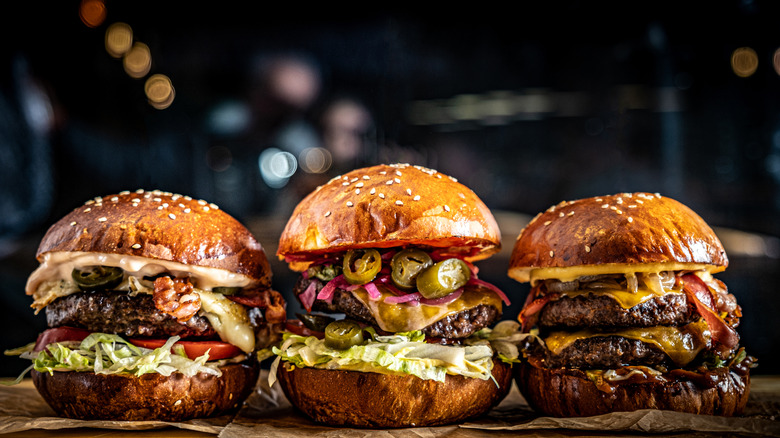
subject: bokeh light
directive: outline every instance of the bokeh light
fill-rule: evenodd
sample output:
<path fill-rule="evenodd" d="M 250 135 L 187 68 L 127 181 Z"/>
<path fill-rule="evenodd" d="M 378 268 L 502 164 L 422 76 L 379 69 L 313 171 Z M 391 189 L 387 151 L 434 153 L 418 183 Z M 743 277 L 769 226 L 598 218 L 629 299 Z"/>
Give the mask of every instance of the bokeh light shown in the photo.
<path fill-rule="evenodd" d="M 773 67 L 776 73 L 780 75 L 780 48 L 779 48 L 774 52 L 773 57 Z"/>
<path fill-rule="evenodd" d="M 332 162 L 332 155 L 327 149 L 320 147 L 311 147 L 303 150 L 299 155 L 299 163 L 303 171 L 307 173 L 317 173 L 315 174 L 323 173 L 330 169 Z"/>
<path fill-rule="evenodd" d="M 150 105 L 157 109 L 164 109 L 169 107 L 173 102 L 175 95 L 175 91 L 170 80 L 166 75 L 160 74 L 151 75 L 146 81 L 144 90 Z"/>
<path fill-rule="evenodd" d="M 735 74 L 740 77 L 748 77 L 754 74 L 758 66 L 758 57 L 756 53 L 752 48 L 746 47 L 735 49 L 731 57 L 731 67 Z"/>
<path fill-rule="evenodd" d="M 104 21 L 106 17 L 106 6 L 103 0 L 82 0 L 79 9 L 79 15 L 83 23 L 88 27 L 95 28 L 101 25 Z"/>
<path fill-rule="evenodd" d="M 131 49 L 133 38 L 133 32 L 131 27 L 127 23 L 118 22 L 110 25 L 107 29 L 105 35 L 105 47 L 107 52 L 114 58 L 120 58 Z"/>
<path fill-rule="evenodd" d="M 288 152 L 275 148 L 268 148 L 261 153 L 258 160 L 261 175 L 264 181 L 269 187 L 276 188 L 281 188 L 286 185 L 290 177 L 294 174 L 297 169 L 297 161 L 294 155 Z"/>
<path fill-rule="evenodd" d="M 148 46 L 144 43 L 136 42 L 128 52 L 123 56 L 123 65 L 126 73 L 133 78 L 140 78 L 146 75 L 151 70 L 151 54 Z"/>

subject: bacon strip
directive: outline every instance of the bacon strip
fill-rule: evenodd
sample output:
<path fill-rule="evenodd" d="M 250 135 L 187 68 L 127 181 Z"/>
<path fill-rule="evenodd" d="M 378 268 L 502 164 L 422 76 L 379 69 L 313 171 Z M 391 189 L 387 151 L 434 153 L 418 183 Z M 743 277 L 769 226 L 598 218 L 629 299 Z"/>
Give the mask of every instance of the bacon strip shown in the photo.
<path fill-rule="evenodd" d="M 282 323 L 286 322 L 286 314 L 285 301 L 280 293 L 272 289 L 267 289 L 263 290 L 257 289 L 249 289 L 247 290 L 242 290 L 240 294 L 232 295 L 225 295 L 229 300 L 248 307 L 254 307 L 264 309 L 264 315 L 266 320 L 270 323 Z"/>
<path fill-rule="evenodd" d="M 521 323 L 521 332 L 528 332 L 535 325 L 541 310 L 548 302 L 559 297 L 558 293 L 547 294 L 537 298 L 541 293 L 541 287 L 540 285 L 533 288 L 528 295 L 518 318 Z"/>
<path fill-rule="evenodd" d="M 686 274 L 681 277 L 683 284 L 683 289 L 690 301 L 694 303 L 698 312 L 706 321 L 711 332 L 713 342 L 725 348 L 729 352 L 738 346 L 739 340 L 738 333 L 718 315 L 715 299 L 704 281 L 694 274 Z M 727 353 L 725 350 L 720 353 Z"/>

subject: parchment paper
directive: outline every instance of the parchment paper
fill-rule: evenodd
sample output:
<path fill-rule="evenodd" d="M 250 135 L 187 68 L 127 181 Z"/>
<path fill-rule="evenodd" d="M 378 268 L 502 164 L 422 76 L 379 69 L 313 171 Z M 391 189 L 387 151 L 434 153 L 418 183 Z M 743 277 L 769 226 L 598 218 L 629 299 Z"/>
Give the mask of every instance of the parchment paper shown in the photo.
<path fill-rule="evenodd" d="M 706 436 L 735 435 L 780 436 L 780 376 L 752 376 L 750 399 L 744 416 L 731 418 L 696 415 L 663 411 L 647 410 L 583 418 L 562 418 L 540 417 L 532 411 L 514 386 L 504 401 L 482 418 L 462 424 L 438 427 L 385 430 L 370 430 L 335 428 L 315 424 L 289 404 L 278 385 L 270 389 L 267 384 L 267 371 L 263 370 L 256 389 L 236 415 L 177 423 L 161 422 L 83 421 L 58 418 L 39 395 L 29 380 L 11 387 L 0 385 L 0 434 L 35 429 L 89 428 L 104 429 L 138 430 L 174 427 L 217 435 L 221 437 L 352 437 L 361 438 L 369 436 L 402 437 L 485 437 L 516 436 L 521 433 L 525 436 L 598 436 L 608 432 L 610 436 L 629 436 L 637 434 L 676 434 L 677 438 Z"/>

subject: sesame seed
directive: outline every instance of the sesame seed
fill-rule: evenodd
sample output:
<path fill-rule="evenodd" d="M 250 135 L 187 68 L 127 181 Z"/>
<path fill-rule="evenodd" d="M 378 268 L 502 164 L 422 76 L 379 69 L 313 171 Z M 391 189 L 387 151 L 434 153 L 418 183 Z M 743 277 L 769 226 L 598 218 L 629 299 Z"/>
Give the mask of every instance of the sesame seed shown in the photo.
<path fill-rule="evenodd" d="M 628 208 L 634 208 L 638 207 L 634 204 L 630 204 L 632 205 L 628 205 Z"/>
<path fill-rule="evenodd" d="M 118 197 L 116 196 L 112 197 L 111 200 L 112 202 L 116 202 L 118 201 Z"/>
<path fill-rule="evenodd" d="M 131 202 L 134 203 L 139 203 L 140 201 L 140 199 L 136 198 L 131 199 Z"/>
<path fill-rule="evenodd" d="M 384 197 L 386 196 L 382 193 L 381 192 L 378 196 L 382 199 L 386 198 Z"/>
<path fill-rule="evenodd" d="M 374 195 L 376 192 L 375 188 L 371 188 L 370 192 L 368 192 L 372 195 Z"/>
<path fill-rule="evenodd" d="M 568 213 L 568 216 L 572 216 L 576 213 L 573 211 L 572 211 Z"/>
<path fill-rule="evenodd" d="M 386 181 L 387 186 L 388 185 L 392 185 L 393 184 L 393 180 L 390 180 Z"/>
<path fill-rule="evenodd" d="M 199 205 L 206 205 L 206 201 L 202 200 L 199 200 L 197 201 Z"/>
<path fill-rule="evenodd" d="M 550 251 L 549 253 L 550 257 L 554 257 L 554 251 Z"/>
<path fill-rule="evenodd" d="M 419 201 L 421 197 L 419 196 L 421 195 L 418 195 L 414 196 L 413 200 L 415 201 Z"/>
<path fill-rule="evenodd" d="M 107 221 L 107 218 L 106 217 L 102 217 L 98 219 L 99 222 L 103 222 Z"/>
<path fill-rule="evenodd" d="M 132 249 L 140 249 L 141 247 L 141 245 L 137 243 L 131 246 Z"/>
<path fill-rule="evenodd" d="M 615 210 L 617 214 L 622 214 L 622 211 L 620 210 Z"/>
<path fill-rule="evenodd" d="M 209 205 L 212 209 L 219 210 L 219 208 L 216 204 L 212 203 L 209 204 Z"/>
<path fill-rule="evenodd" d="M 635 201 L 639 204 L 643 204 L 643 201 L 639 200 L 637 200 Z"/>
<path fill-rule="evenodd" d="M 70 223 L 70 226 L 75 226 L 77 223 L 74 221 Z"/>
<path fill-rule="evenodd" d="M 585 245 L 585 250 L 588 254 L 591 250 L 591 249 L 589 245 Z"/>
<path fill-rule="evenodd" d="M 448 205 L 444 205 L 444 207 L 445 211 L 449 212 L 450 211 L 450 207 Z"/>
<path fill-rule="evenodd" d="M 615 206 L 611 206 L 610 209 L 615 210 L 617 210 L 617 207 Z"/>
<path fill-rule="evenodd" d="M 380 171 L 379 173 L 382 175 L 386 175 L 387 172 L 385 171 Z"/>
<path fill-rule="evenodd" d="M 355 189 L 355 194 L 358 195 L 360 194 L 360 189 Z"/>
<path fill-rule="evenodd" d="M 411 189 L 407 188 L 406 191 L 407 194 L 411 196 L 412 192 Z"/>
<path fill-rule="evenodd" d="M 454 182 L 458 182 L 459 181 L 455 178 L 450 176 L 449 178 Z"/>
<path fill-rule="evenodd" d="M 327 217 L 329 217 L 331 215 L 331 211 L 327 211 L 324 216 Z"/>
<path fill-rule="evenodd" d="M 597 202 L 601 202 L 604 200 L 601 198 L 596 198 L 595 201 Z"/>
<path fill-rule="evenodd" d="M 183 203 L 179 203 L 178 206 L 181 208 L 185 208 L 185 205 Z"/>
<path fill-rule="evenodd" d="M 402 176 L 402 173 L 400 171 L 396 170 L 395 173 L 397 176 Z"/>
<path fill-rule="evenodd" d="M 367 175 L 363 175 L 362 179 L 363 178 L 365 180 L 370 180 L 370 177 Z"/>
<path fill-rule="evenodd" d="M 395 204 L 400 206 L 404 204 L 403 203 L 401 200 L 397 200 L 396 202 L 395 200 Z"/>
<path fill-rule="evenodd" d="M 465 195 L 462 193 L 458 193 L 458 195 L 461 199 L 465 199 Z"/>
<path fill-rule="evenodd" d="M 91 208 L 87 208 L 83 211 L 86 213 L 86 212 L 90 212 L 91 210 Z"/>
<path fill-rule="evenodd" d="M 398 178 L 394 178 L 394 180 L 395 182 L 400 184 L 401 182 L 402 181 Z"/>
<path fill-rule="evenodd" d="M 184 196 L 184 199 L 188 201 L 190 201 L 193 199 L 189 196 Z"/>
<path fill-rule="evenodd" d="M 442 178 L 441 174 L 436 174 L 436 177 L 440 179 Z"/>
<path fill-rule="evenodd" d="M 616 202 L 619 204 L 622 204 L 623 203 L 623 199 L 621 198 L 617 198 Z"/>
<path fill-rule="evenodd" d="M 176 219 L 176 218 L 175 214 L 171 213 L 169 213 L 168 216 L 170 219 Z"/>
<path fill-rule="evenodd" d="M 190 208 L 186 208 L 182 211 L 184 211 L 184 213 L 190 213 L 191 211 L 191 209 Z"/>
<path fill-rule="evenodd" d="M 356 177 L 355 177 L 351 179 L 350 182 L 355 182 L 359 179 Z"/>
<path fill-rule="evenodd" d="M 607 208 L 610 206 L 607 204 L 603 204 L 601 208 Z"/>
<path fill-rule="evenodd" d="M 364 186 L 364 183 L 362 182 L 360 182 L 356 184 L 356 187 L 360 188 Z"/>
<path fill-rule="evenodd" d="M 352 207 L 354 205 L 351 201 L 347 201 L 346 204 L 348 207 Z"/>
<path fill-rule="evenodd" d="M 162 207 L 166 208 L 170 206 L 169 205 L 168 203 L 164 203 L 163 202 Z"/>
<path fill-rule="evenodd" d="M 158 206 L 157 208 L 158 210 L 162 210 L 163 208 L 162 204 L 161 206 Z"/>
<path fill-rule="evenodd" d="M 204 206 L 203 209 L 203 211 L 207 212 L 211 209 L 207 206 Z"/>
<path fill-rule="evenodd" d="M 628 217 L 627 219 L 629 223 L 633 222 L 633 218 L 632 217 Z"/>
<path fill-rule="evenodd" d="M 140 194 L 144 193 L 144 190 L 142 189 L 137 189 L 135 193 Z"/>
<path fill-rule="evenodd" d="M 560 212 L 559 215 L 559 217 L 563 217 L 566 215 L 562 212 Z"/>
<path fill-rule="evenodd" d="M 161 198 L 157 197 L 156 197 L 152 199 L 154 200 L 153 201 L 157 202 L 161 202 Z"/>
<path fill-rule="evenodd" d="M 342 185 L 344 186 L 348 186 L 349 184 L 349 182 L 343 182 Z"/>
<path fill-rule="evenodd" d="M 553 221 L 547 220 L 549 221 L 545 221 L 544 224 L 546 226 L 547 226 Z"/>

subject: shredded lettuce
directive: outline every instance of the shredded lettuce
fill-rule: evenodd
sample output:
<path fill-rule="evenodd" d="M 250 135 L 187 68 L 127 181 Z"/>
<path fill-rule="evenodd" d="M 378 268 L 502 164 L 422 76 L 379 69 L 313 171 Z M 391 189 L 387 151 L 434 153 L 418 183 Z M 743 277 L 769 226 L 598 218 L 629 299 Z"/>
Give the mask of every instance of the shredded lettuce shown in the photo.
<path fill-rule="evenodd" d="M 200 372 L 220 376 L 221 372 L 218 367 L 221 362 L 208 362 L 208 352 L 193 360 L 188 358 L 182 348 L 174 345 L 180 338 L 176 336 L 169 338 L 163 346 L 155 349 L 149 349 L 135 346 L 118 335 L 99 333 L 92 333 L 82 341 L 66 341 L 49 344 L 43 351 L 33 352 L 34 343 L 21 348 L 6 351 L 6 355 L 18 355 L 22 358 L 32 360 L 31 369 L 52 374 L 56 371 L 83 371 L 101 374 L 132 374 L 138 376 L 149 373 L 157 373 L 167 376 L 178 372 L 190 377 Z M 21 380 L 22 376 L 28 372 L 29 368 L 16 380 Z"/>
<path fill-rule="evenodd" d="M 272 386 L 275 381 L 276 371 L 281 361 L 286 361 L 297 367 L 347 370 L 388 374 L 412 375 L 425 380 L 444 381 L 447 374 L 458 375 L 485 380 L 492 379 L 493 357 L 495 351 L 503 361 L 516 362 L 519 356 L 517 341 L 527 336 L 519 333 L 519 324 L 499 324 L 493 329 L 482 329 L 461 345 L 446 345 L 426 343 L 424 334 L 420 331 L 401 332 L 390 335 L 378 335 L 373 328 L 365 328 L 367 342 L 342 350 L 329 348 L 324 341 L 313 336 L 302 336 L 285 332 L 281 344 L 271 349 L 277 357 L 271 367 L 269 381 Z"/>

